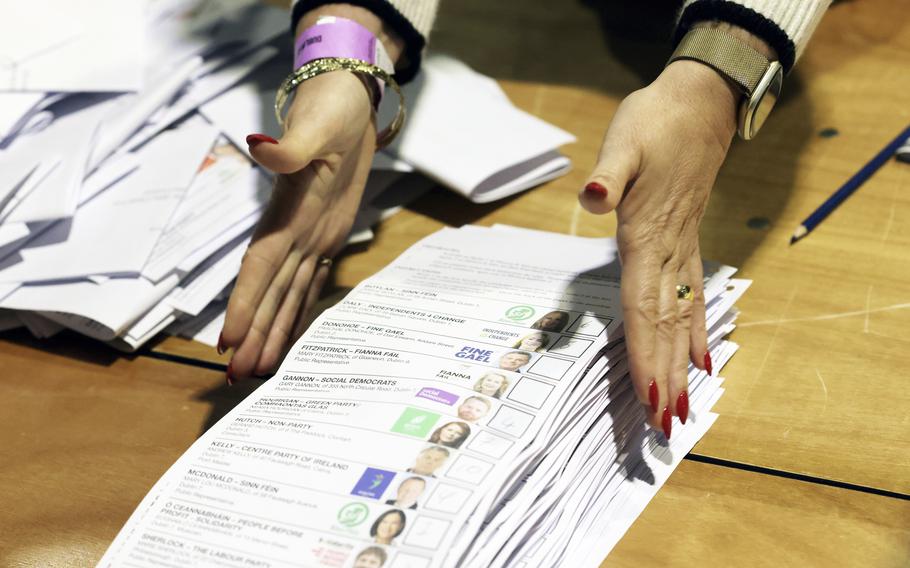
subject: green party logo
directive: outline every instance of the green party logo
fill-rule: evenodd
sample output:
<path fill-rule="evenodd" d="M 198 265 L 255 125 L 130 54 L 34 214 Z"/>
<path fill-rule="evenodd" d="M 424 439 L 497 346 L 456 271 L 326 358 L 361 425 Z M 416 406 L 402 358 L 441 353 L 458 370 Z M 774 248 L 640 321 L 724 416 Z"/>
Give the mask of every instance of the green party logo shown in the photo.
<path fill-rule="evenodd" d="M 403 412 L 391 429 L 394 432 L 417 437 L 425 437 L 440 418 L 440 414 L 429 412 L 417 408 L 407 407 Z"/>
<path fill-rule="evenodd" d="M 535 312 L 533 307 L 525 305 L 519 305 L 509 308 L 505 313 L 505 317 L 512 321 L 524 321 L 534 316 Z"/>
<path fill-rule="evenodd" d="M 337 515 L 338 522 L 347 527 L 354 527 L 364 522 L 367 518 L 369 514 L 369 508 L 365 505 L 361 503 L 349 503 L 340 509 Z"/>

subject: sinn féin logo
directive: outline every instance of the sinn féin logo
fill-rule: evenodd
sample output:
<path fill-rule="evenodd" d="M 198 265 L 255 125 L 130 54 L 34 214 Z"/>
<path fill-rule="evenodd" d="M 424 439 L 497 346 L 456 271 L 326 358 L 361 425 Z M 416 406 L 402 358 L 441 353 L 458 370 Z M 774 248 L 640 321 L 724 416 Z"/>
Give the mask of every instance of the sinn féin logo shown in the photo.
<path fill-rule="evenodd" d="M 510 307 L 505 313 L 505 317 L 513 321 L 524 321 L 534 316 L 535 311 L 531 306 L 523 305 Z"/>

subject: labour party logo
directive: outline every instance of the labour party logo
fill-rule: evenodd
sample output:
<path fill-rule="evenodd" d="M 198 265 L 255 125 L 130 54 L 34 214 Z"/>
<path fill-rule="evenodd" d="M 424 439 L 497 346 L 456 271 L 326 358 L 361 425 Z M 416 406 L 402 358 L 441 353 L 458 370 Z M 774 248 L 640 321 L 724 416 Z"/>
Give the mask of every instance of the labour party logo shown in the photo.
<path fill-rule="evenodd" d="M 535 311 L 531 306 L 523 305 L 518 305 L 510 308 L 506 311 L 505 316 L 509 320 L 518 322 L 527 320 L 534 316 Z"/>
<path fill-rule="evenodd" d="M 340 524 L 346 527 L 354 527 L 364 522 L 367 518 L 369 514 L 369 508 L 365 505 L 361 503 L 349 503 L 340 509 L 337 515 L 337 519 Z"/>

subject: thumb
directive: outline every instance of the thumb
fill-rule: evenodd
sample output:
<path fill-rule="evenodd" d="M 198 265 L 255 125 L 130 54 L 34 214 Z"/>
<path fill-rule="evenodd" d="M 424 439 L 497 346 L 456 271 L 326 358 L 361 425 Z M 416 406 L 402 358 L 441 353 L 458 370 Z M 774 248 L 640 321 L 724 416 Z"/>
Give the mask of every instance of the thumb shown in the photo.
<path fill-rule="evenodd" d="M 595 214 L 605 214 L 615 209 L 619 204 L 627 187 L 634 181 L 638 173 L 640 161 L 638 153 L 630 143 L 615 143 L 608 132 L 598 157 L 598 161 L 579 195 L 579 203 L 589 212 Z"/>
<path fill-rule="evenodd" d="M 322 145 L 313 137 L 290 129 L 278 140 L 267 135 L 258 133 L 250 134 L 246 138 L 250 153 L 255 161 L 270 171 L 280 174 L 291 174 L 304 168 L 322 151 Z"/>

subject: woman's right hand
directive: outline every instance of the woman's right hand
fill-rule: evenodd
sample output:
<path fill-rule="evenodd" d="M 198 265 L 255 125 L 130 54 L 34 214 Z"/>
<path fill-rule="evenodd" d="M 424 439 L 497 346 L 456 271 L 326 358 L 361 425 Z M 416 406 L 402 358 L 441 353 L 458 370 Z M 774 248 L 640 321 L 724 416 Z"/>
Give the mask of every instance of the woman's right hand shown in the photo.
<path fill-rule="evenodd" d="M 238 378 L 266 375 L 274 371 L 293 342 L 303 333 L 308 317 L 329 274 L 330 264 L 319 260 L 333 258 L 343 248 L 357 212 L 376 149 L 376 132 L 372 102 L 373 90 L 367 79 L 346 71 L 334 71 L 306 80 L 297 87 L 286 117 L 284 135 L 277 141 L 256 133 L 247 138 L 252 157 L 262 166 L 277 174 L 273 192 L 243 260 L 229 303 L 218 350 L 235 349 L 227 371 L 228 383 Z M 367 9 L 347 4 L 326 4 L 304 15 L 298 23 L 297 36 L 323 16 L 333 16 L 354 20 L 369 30 L 385 47 L 393 63 L 398 61 L 404 48 L 402 40 L 388 30 L 381 19 Z"/>
<path fill-rule="evenodd" d="M 361 78 L 345 70 L 323 74 L 304 82 L 298 87 L 285 120 L 285 133 L 276 141 L 259 134 L 247 138 L 252 156 L 260 165 L 277 174 L 273 193 L 243 260 L 228 306 L 219 349 L 234 348 L 234 353 L 228 368 L 228 380 L 272 373 L 287 349 L 302 334 L 307 315 L 317 298 L 331 268 L 319 258 L 332 258 L 343 248 L 358 208 L 373 158 L 376 138 L 370 95 Z"/>

